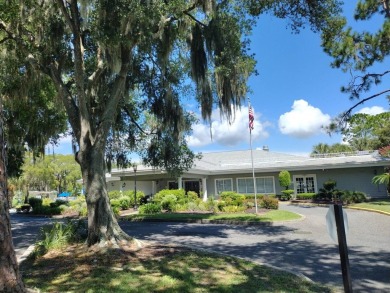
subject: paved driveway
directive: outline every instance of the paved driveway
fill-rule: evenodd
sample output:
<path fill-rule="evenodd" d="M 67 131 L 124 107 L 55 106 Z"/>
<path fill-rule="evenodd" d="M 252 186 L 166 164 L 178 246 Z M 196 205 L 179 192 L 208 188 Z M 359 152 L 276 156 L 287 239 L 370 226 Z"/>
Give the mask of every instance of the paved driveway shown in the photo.
<path fill-rule="evenodd" d="M 188 224 L 178 223 L 121 223 L 123 229 L 128 233 L 142 240 L 150 240 L 180 244 L 211 250 L 222 253 L 246 258 L 260 263 L 264 263 L 305 275 L 313 280 L 337 287 L 342 288 L 342 280 L 338 248 L 332 241 L 327 233 L 325 217 L 328 208 L 320 207 L 304 207 L 281 204 L 281 209 L 289 210 L 305 215 L 305 219 L 301 221 L 287 222 L 270 225 L 254 226 L 243 226 Z M 349 222 L 349 233 L 347 238 L 353 286 L 354 292 L 390 292 L 390 217 L 374 213 L 352 210 L 346 210 Z"/>
<path fill-rule="evenodd" d="M 321 207 L 305 207 L 282 204 L 279 208 L 296 212 L 305 215 L 305 220 L 266 225 L 254 226 L 239 226 L 207 224 L 163 223 L 142 223 L 121 222 L 121 226 L 127 233 L 140 239 L 185 245 L 197 248 L 212 250 L 217 252 L 250 259 L 260 263 L 264 263 L 303 274 L 315 281 L 342 288 L 342 281 L 338 249 L 327 234 L 325 216 L 328 209 Z M 390 292 L 390 217 L 374 213 L 354 210 L 346 210 L 349 221 L 349 233 L 347 238 L 354 292 Z M 33 243 L 40 226 L 49 223 L 50 219 L 31 218 L 12 214 L 12 227 L 15 246 L 19 254 L 29 245 Z"/>

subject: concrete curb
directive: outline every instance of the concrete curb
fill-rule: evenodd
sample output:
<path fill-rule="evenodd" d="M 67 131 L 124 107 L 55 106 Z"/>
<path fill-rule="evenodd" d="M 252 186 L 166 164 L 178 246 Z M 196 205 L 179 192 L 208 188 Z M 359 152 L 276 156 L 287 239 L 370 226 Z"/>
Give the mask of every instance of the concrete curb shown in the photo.
<path fill-rule="evenodd" d="M 390 216 L 390 213 L 388 212 L 372 209 L 367 208 L 353 207 L 345 206 L 345 208 L 359 210 L 364 211 L 373 212 L 385 215 Z"/>

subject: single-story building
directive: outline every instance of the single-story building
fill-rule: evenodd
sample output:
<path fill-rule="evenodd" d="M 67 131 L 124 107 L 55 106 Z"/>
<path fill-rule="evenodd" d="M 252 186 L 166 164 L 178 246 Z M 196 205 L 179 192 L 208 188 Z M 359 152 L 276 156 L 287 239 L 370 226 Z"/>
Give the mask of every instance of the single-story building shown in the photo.
<path fill-rule="evenodd" d="M 372 179 L 375 175 L 383 173 L 386 167 L 390 167 L 390 159 L 382 157 L 375 151 L 366 151 L 350 153 L 328 154 L 309 157 L 273 152 L 264 147 L 263 149 L 236 151 L 202 153 L 202 158 L 194 162 L 194 166 L 179 178 L 171 178 L 165 171 L 140 165 L 136 169 L 132 168 L 126 169 L 113 169 L 107 177 L 108 190 L 134 190 L 135 184 L 137 189 L 143 191 L 146 195 L 153 194 L 163 189 L 183 188 L 187 191 L 195 191 L 205 200 L 211 196 L 217 197 L 222 191 L 234 191 L 245 194 L 254 194 L 253 171 L 256 179 L 257 194 L 280 194 L 283 188 L 279 186 L 278 176 L 280 171 L 287 170 L 291 173 L 292 184 L 290 188 L 295 190 L 295 194 L 318 191 L 326 180 L 332 179 L 337 182 L 337 188 L 342 190 L 359 191 L 366 193 L 369 197 L 378 198 L 387 196 L 385 185 L 376 185 L 372 183 Z M 253 155 L 253 169 L 252 166 L 252 153 Z"/>

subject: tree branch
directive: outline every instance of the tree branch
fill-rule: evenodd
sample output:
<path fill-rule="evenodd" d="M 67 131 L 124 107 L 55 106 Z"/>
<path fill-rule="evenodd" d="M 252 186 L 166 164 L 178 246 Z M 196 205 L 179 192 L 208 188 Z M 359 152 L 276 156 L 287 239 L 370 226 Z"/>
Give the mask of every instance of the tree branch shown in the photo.
<path fill-rule="evenodd" d="M 370 100 L 384 94 L 388 92 L 390 92 L 390 89 L 388 89 L 381 92 L 368 97 L 360 101 L 343 113 L 341 117 L 342 121 L 347 120 L 351 115 L 352 110 L 369 100 Z"/>
<path fill-rule="evenodd" d="M 208 26 L 197 19 L 192 15 L 188 12 L 185 11 L 184 14 L 188 16 L 192 19 L 199 24 L 204 27 L 206 27 Z"/>
<path fill-rule="evenodd" d="M 130 119 L 133 124 L 139 129 L 139 131 L 146 135 L 150 135 L 155 134 L 157 133 L 149 132 L 149 133 L 143 130 L 143 129 L 137 122 L 133 117 L 130 112 L 128 108 L 126 107 L 123 108 L 123 109 Z"/>

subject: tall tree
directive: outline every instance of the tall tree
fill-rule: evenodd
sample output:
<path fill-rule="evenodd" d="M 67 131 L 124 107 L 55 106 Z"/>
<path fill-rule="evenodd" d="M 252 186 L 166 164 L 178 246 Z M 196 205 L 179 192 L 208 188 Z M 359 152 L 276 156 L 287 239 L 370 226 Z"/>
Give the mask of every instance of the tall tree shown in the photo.
<path fill-rule="evenodd" d="M 215 105 L 230 119 L 233 109 L 240 106 L 247 93 L 246 81 L 254 69 L 255 61 L 248 51 L 248 42 L 246 37 L 254 23 L 250 16 L 271 11 L 279 17 L 291 18 L 292 26 L 298 27 L 308 22 L 315 27 L 321 25 L 326 17 L 338 9 L 337 1 L 296 1 L 290 0 L 276 1 L 189 1 L 179 0 L 171 1 L 119 0 L 79 1 L 75 0 L 27 1 L 1 1 L 0 18 L 1 44 L 6 48 L 7 54 L 25 62 L 20 71 L 29 76 L 31 81 L 47 76 L 51 79 L 66 110 L 75 140 L 76 161 L 80 164 L 85 187 L 88 210 L 88 244 L 106 244 L 129 238 L 119 227 L 109 205 L 105 179 L 105 170 L 115 158 L 119 166 L 129 163 L 128 153 L 122 153 L 123 146 L 132 151 L 139 151 L 146 164 L 162 167 L 171 172 L 179 172 L 191 166 L 194 156 L 185 143 L 184 134 L 189 131 L 192 117 L 183 110 L 180 99 L 194 95 L 201 105 L 203 119 L 208 120 Z"/>
<path fill-rule="evenodd" d="M 11 233 L 10 218 L 8 211 L 9 207 L 7 192 L 6 152 L 5 147 L 2 108 L 1 103 L 2 99 L 0 97 L 0 292 L 25 292 L 25 288 L 20 275 L 17 261 L 14 251 Z"/>
<path fill-rule="evenodd" d="M 390 50 L 389 42 L 390 36 L 390 5 L 389 1 L 360 0 L 357 4 L 354 15 L 355 21 L 377 22 L 378 18 L 384 20 L 377 31 L 356 31 L 348 23 L 346 18 L 340 14 L 336 16 L 329 18 L 323 31 L 322 38 L 322 45 L 324 49 L 334 60 L 332 66 L 343 70 L 351 74 L 351 80 L 348 85 L 342 87 L 342 92 L 350 93 L 350 98 L 359 100 L 356 104 L 340 116 L 338 120 L 343 127 L 350 117 L 354 109 L 358 106 L 369 100 L 379 97 L 386 97 L 389 99 L 390 88 L 383 88 L 375 90 L 374 88 L 390 77 L 390 69 L 382 63 L 389 58 Z M 371 90 L 375 92 L 366 96 L 364 95 Z M 374 69 L 377 64 L 381 64 L 380 69 Z"/>

